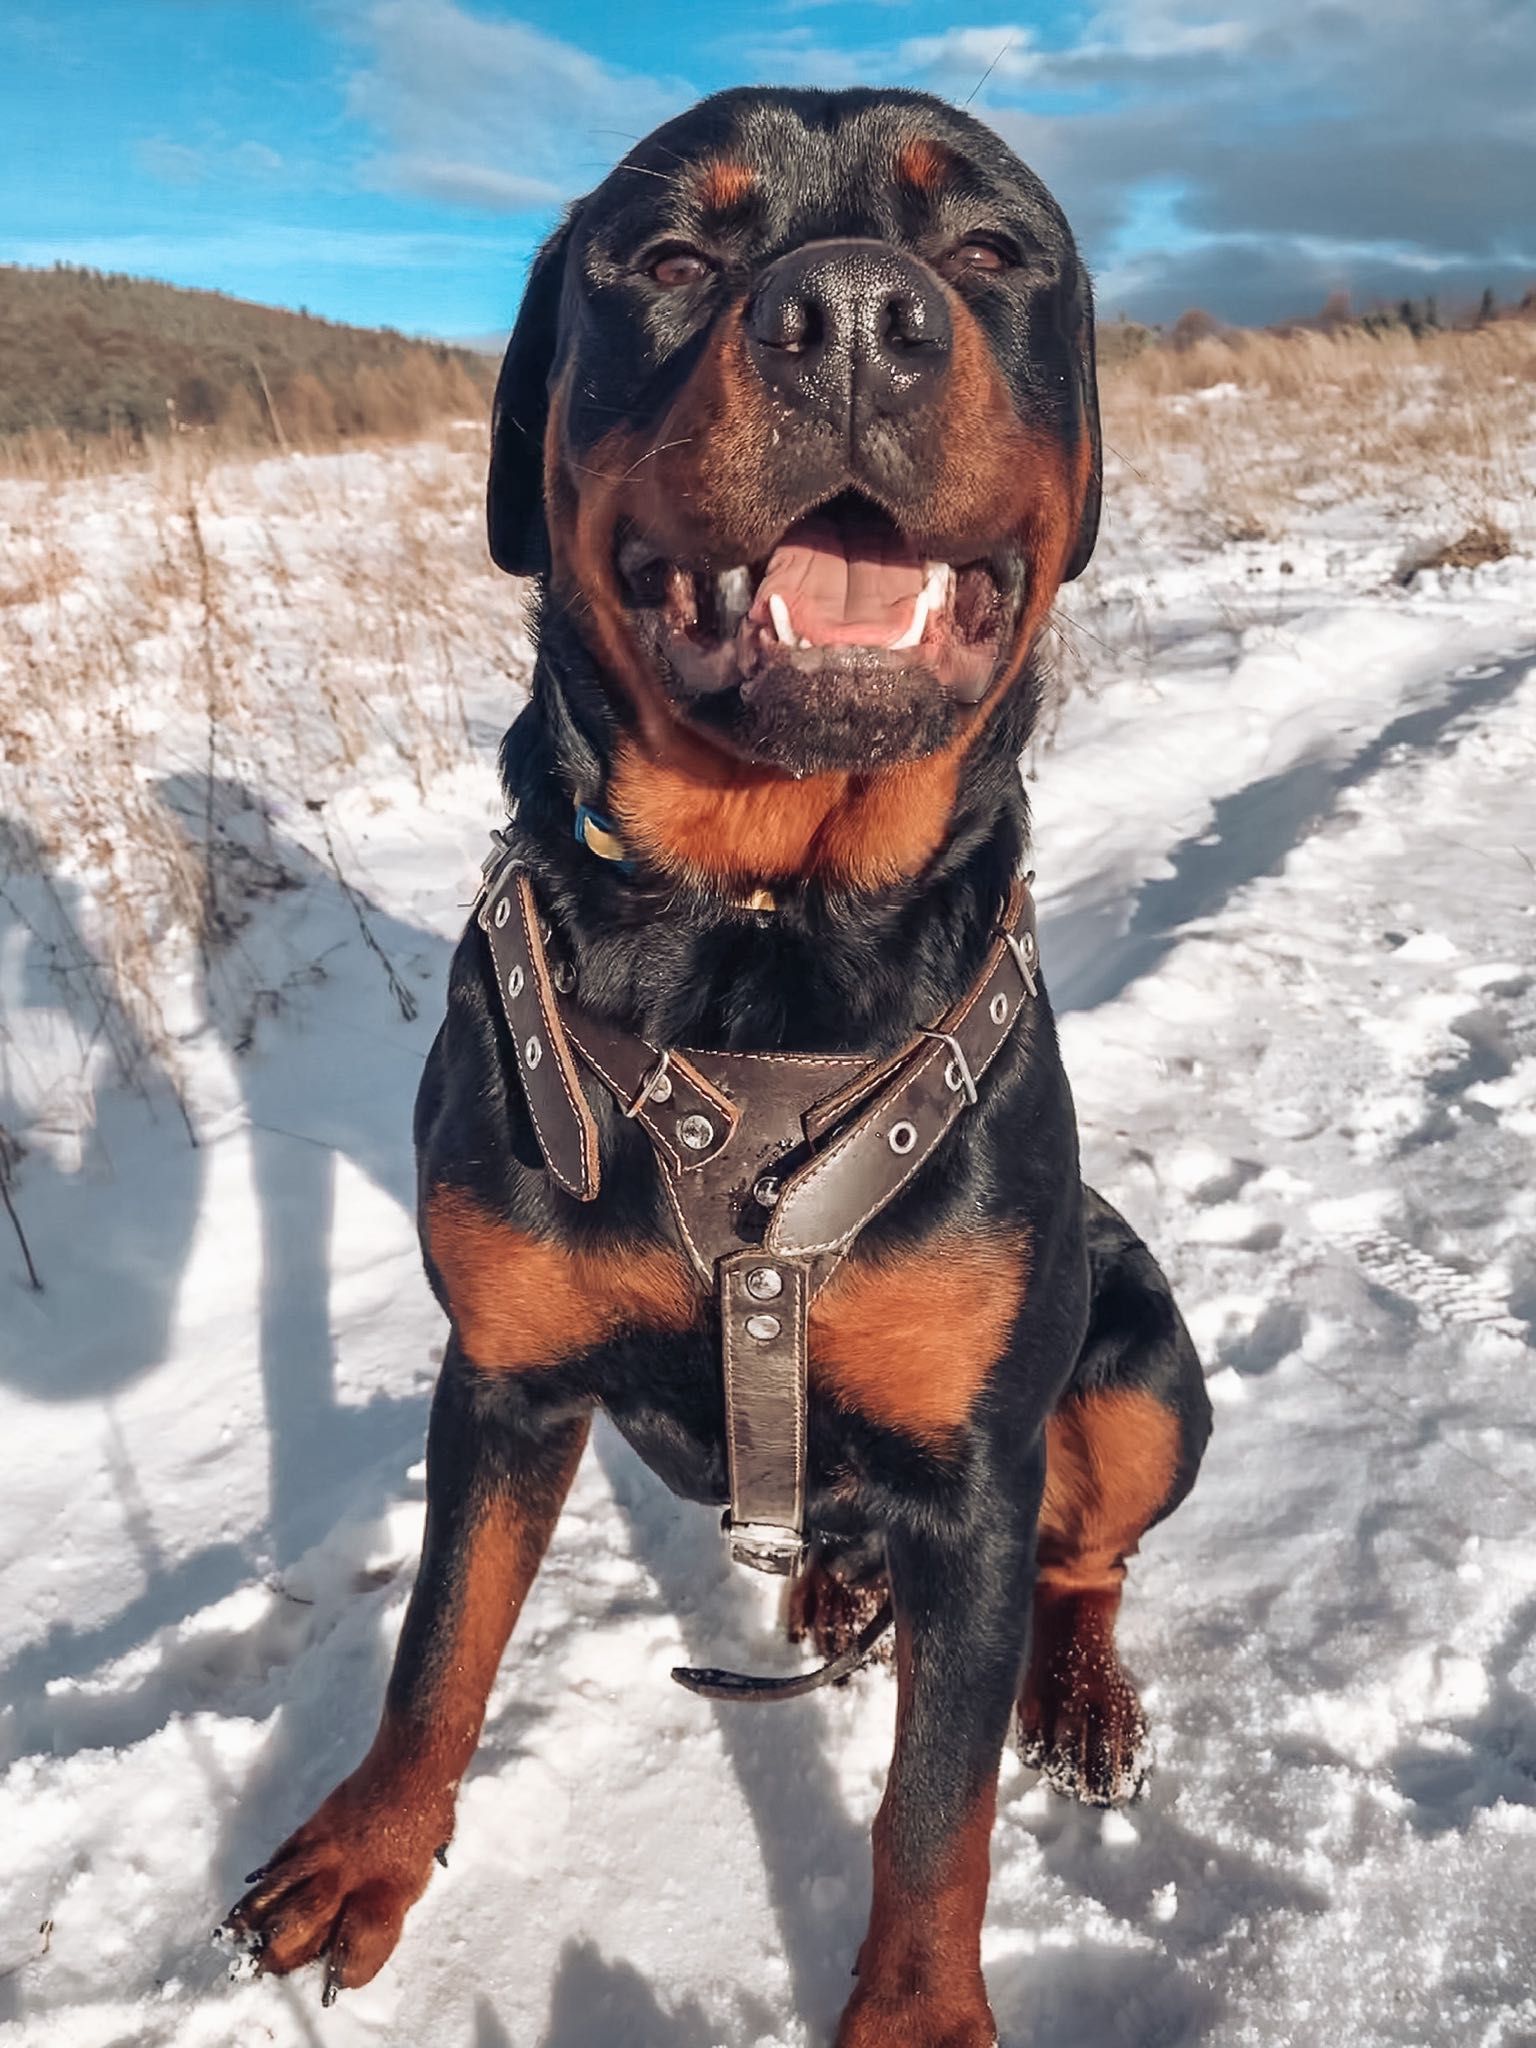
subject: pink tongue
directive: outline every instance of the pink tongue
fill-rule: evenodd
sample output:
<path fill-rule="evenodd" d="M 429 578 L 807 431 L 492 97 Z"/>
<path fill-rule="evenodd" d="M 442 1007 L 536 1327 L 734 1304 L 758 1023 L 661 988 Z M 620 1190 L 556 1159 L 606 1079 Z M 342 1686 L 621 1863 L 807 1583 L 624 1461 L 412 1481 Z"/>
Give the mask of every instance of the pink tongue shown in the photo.
<path fill-rule="evenodd" d="M 832 522 L 811 517 L 791 528 L 772 555 L 755 597 L 749 617 L 771 627 L 770 597 L 783 598 L 795 633 L 816 645 L 889 645 L 909 629 L 925 578 L 922 563 L 894 531 L 887 542 L 870 535 L 851 536 Z"/>

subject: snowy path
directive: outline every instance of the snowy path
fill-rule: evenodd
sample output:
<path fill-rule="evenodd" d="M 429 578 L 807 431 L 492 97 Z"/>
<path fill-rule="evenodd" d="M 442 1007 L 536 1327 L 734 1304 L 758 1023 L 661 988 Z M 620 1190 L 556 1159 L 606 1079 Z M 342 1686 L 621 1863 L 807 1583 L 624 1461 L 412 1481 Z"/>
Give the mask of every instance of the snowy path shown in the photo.
<path fill-rule="evenodd" d="M 1200 1487 L 1133 1568 L 1125 1641 L 1158 1723 L 1159 1769 L 1146 1804 L 1109 1820 L 1050 1801 L 1010 1759 L 995 1847 L 987 1963 L 1006 2048 L 1330 2048 L 1339 2043 L 1517 2048 L 1536 2039 L 1536 1407 L 1529 1344 L 1536 1313 L 1536 691 L 1529 562 L 1400 596 L 1355 596 L 1218 634 L 1190 598 L 1150 683 L 1123 679 L 1073 708 L 1035 786 L 1045 955 L 1084 1128 L 1088 1170 L 1166 1258 L 1211 1372 L 1219 1428 Z M 483 767 L 416 796 L 376 784 L 330 810 L 367 880 L 372 928 L 421 1008 L 405 1021 L 329 875 L 286 846 L 308 884 L 264 904 L 225 973 L 250 992 L 284 990 L 279 1021 L 216 1030 L 187 991 L 197 1152 L 164 1106 L 110 1097 L 78 1172 L 35 1152 L 19 1184 L 47 1295 L 3 1265 L 0 1408 L 7 1467 L 0 1636 L 0 2043 L 39 2048 L 813 2048 L 840 2007 L 867 1900 L 867 1834 L 890 1748 L 891 1685 L 873 1672 L 842 1694 L 755 1716 L 705 1707 L 667 1683 L 674 1661 L 780 1660 L 769 1589 L 726 1574 L 711 1516 L 673 1503 L 608 1432 L 600 1432 L 500 1680 L 453 1849 L 382 1979 L 323 2016 L 312 1981 L 225 1988 L 205 1933 L 246 1872 L 366 1745 L 420 1537 L 420 1446 L 440 1324 L 418 1273 L 409 1219 L 408 1102 L 492 793 Z M 37 1067 L 58 1024 L 34 951 L 48 910 L 33 903 L 32 928 L 0 926 L 0 991 L 33 1021 L 20 1050 Z"/>

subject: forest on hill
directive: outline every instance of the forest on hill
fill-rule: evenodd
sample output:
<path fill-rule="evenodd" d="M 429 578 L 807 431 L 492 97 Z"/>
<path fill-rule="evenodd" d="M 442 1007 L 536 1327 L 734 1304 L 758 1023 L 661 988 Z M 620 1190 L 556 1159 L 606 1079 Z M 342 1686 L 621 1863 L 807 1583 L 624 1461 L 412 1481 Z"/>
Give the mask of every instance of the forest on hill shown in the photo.
<path fill-rule="evenodd" d="M 47 270 L 0 265 L 0 437 L 43 431 L 140 437 L 182 430 L 212 430 L 233 441 L 315 444 L 365 435 L 411 433 L 446 415 L 483 416 L 495 371 L 494 361 L 471 350 L 410 338 L 388 329 L 361 329 L 216 293 L 60 264 Z"/>

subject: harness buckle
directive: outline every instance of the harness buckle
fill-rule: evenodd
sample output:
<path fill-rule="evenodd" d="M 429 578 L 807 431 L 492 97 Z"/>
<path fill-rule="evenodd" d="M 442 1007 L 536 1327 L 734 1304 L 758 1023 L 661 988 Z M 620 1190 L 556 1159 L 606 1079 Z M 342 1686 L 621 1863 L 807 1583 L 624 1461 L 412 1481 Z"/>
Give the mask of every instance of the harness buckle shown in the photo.
<path fill-rule="evenodd" d="M 481 864 L 481 884 L 474 908 L 479 922 L 486 927 L 486 906 L 508 875 L 523 865 L 507 833 L 499 828 L 493 828 L 490 834 L 491 848 Z"/>
<path fill-rule="evenodd" d="M 1036 944 L 1032 933 L 1026 933 L 1022 940 L 1009 931 L 999 929 L 999 934 L 1012 956 L 1030 996 L 1038 998 L 1038 987 L 1033 969 L 1037 956 Z"/>
<path fill-rule="evenodd" d="M 671 1061 L 670 1049 L 662 1049 L 656 1062 L 646 1075 L 633 1099 L 622 1111 L 623 1118 L 635 1119 L 651 1100 L 665 1101 L 671 1096 L 672 1088 L 669 1072 Z"/>
<path fill-rule="evenodd" d="M 722 1529 L 727 1538 L 731 1561 L 772 1576 L 793 1577 L 800 1571 L 805 1561 L 808 1548 L 804 1535 L 800 1530 L 777 1524 L 765 1523 L 735 1522 L 728 1509 L 722 1517 Z"/>
<path fill-rule="evenodd" d="M 953 1056 L 945 1071 L 945 1082 L 952 1092 L 963 1091 L 967 1104 L 973 1106 L 977 1103 L 978 1097 L 974 1079 L 963 1049 L 956 1035 L 936 1030 L 923 1030 L 920 1035 L 944 1044 Z"/>

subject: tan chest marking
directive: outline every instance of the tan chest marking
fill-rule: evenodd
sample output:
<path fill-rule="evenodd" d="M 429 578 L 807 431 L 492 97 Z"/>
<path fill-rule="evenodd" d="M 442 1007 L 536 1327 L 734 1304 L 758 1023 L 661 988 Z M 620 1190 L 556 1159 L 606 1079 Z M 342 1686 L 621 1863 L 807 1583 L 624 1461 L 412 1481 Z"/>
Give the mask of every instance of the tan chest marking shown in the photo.
<path fill-rule="evenodd" d="M 474 1365 L 493 1370 L 523 1370 L 557 1365 L 626 1327 L 684 1330 L 702 1308 L 699 1291 L 683 1255 L 656 1246 L 576 1251 L 519 1230 L 482 1208 L 461 1190 L 441 1189 L 427 1197 L 427 1237 L 432 1259 L 446 1291 L 453 1323 L 466 1356 Z"/>
<path fill-rule="evenodd" d="M 1031 1257 L 1027 1232 L 1002 1235 L 953 1237 L 886 1258 L 845 1264 L 814 1305 L 810 1319 L 811 1380 L 842 1406 L 936 1447 L 966 1422 L 977 1395 L 1003 1351 L 1025 1293 Z"/>

